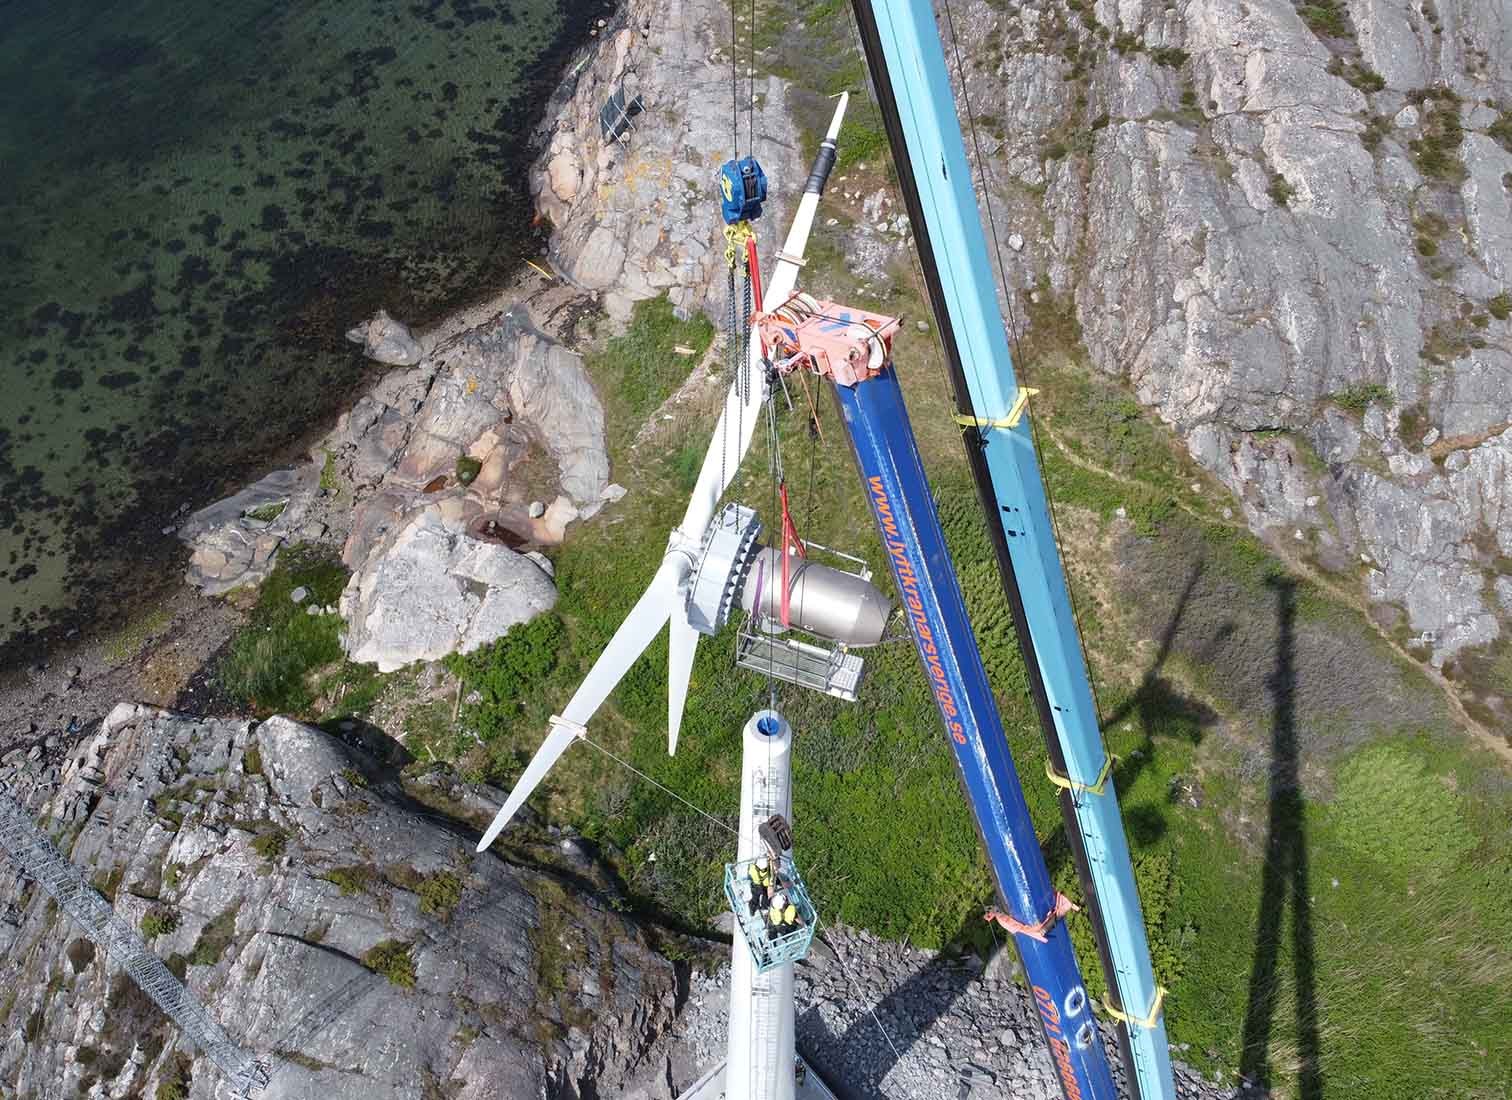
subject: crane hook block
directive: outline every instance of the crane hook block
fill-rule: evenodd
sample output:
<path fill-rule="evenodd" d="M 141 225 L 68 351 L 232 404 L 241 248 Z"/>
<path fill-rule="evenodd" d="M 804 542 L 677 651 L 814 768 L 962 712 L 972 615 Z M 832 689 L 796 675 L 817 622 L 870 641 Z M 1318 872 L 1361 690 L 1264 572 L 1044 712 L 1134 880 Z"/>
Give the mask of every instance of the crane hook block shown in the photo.
<path fill-rule="evenodd" d="M 754 155 L 726 162 L 721 168 L 719 174 L 719 183 L 721 195 L 721 211 L 725 223 L 730 225 L 759 218 L 767 195 L 767 181 L 764 173 Z"/>

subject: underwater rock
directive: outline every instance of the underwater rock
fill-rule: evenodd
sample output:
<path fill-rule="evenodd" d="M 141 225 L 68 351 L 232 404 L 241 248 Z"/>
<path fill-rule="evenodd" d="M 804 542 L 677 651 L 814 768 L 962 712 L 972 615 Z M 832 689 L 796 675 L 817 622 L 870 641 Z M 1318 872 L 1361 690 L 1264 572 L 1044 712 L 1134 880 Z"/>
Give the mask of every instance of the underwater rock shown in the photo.
<path fill-rule="evenodd" d="M 388 365 L 403 366 L 416 366 L 424 356 L 423 348 L 410 332 L 409 328 L 380 309 L 372 319 L 349 330 L 345 336 L 351 343 L 364 345 L 364 354 L 374 361 Z"/>

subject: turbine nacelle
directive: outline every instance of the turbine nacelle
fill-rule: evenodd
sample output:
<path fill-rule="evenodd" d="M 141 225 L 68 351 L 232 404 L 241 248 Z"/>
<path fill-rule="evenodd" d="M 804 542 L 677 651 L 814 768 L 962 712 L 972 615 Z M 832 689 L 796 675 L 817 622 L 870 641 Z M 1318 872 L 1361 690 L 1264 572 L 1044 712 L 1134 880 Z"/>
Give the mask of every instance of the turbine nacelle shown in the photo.
<path fill-rule="evenodd" d="M 712 635 L 725 625 L 736 606 L 771 626 L 789 627 L 850 648 L 870 647 L 882 641 L 893 604 L 865 576 L 790 555 L 786 602 L 783 598 L 782 549 L 760 544 L 762 526 L 754 510 L 735 502 L 726 506 L 710 525 L 686 591 L 685 608 L 690 625 L 701 634 Z M 788 623 L 782 624 L 783 602 L 789 607 Z"/>

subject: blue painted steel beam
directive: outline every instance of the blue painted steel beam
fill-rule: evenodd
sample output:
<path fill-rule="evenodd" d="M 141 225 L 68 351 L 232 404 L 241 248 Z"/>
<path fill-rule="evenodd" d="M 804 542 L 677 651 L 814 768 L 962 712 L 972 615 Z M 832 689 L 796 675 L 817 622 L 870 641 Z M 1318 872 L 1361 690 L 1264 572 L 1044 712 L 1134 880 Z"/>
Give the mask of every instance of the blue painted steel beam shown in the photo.
<path fill-rule="evenodd" d="M 1097 787 L 1107 761 L 1027 417 L 1013 427 L 990 427 L 970 440 L 972 466 L 988 503 L 999 559 L 1046 732 L 1051 759 L 1079 789 L 1063 797 L 1068 829 L 1096 925 L 1110 988 L 1125 1014 L 1143 1022 L 1121 1028 L 1120 1040 L 1141 1100 L 1175 1100 L 1168 1043 L 1149 954 L 1144 923 L 1111 775 L 1098 795 L 1084 788 Z M 858 20 L 888 129 L 962 411 L 989 423 L 1007 417 L 1018 390 L 933 6 L 926 0 L 856 0 Z"/>
<path fill-rule="evenodd" d="M 1025 925 L 1037 925 L 1054 907 L 1055 895 L 953 569 L 895 373 L 892 368 L 852 388 L 835 387 L 850 441 L 912 635 L 942 719 L 1006 911 Z M 1117 1094 L 1066 926 L 1056 921 L 1043 944 L 1022 934 L 1016 941 L 1039 1010 L 1042 1027 L 1066 1100 L 1115 1100 Z"/>

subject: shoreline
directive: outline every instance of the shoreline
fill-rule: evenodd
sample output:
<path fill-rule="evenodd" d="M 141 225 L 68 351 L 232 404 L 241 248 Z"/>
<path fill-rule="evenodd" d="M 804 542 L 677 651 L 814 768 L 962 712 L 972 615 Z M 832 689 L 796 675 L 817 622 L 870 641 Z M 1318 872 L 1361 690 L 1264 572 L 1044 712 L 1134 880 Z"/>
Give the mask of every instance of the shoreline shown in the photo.
<path fill-rule="evenodd" d="M 189 553 L 173 531 L 190 514 L 253 483 L 272 470 L 296 462 L 384 377 L 385 369 L 366 360 L 341 339 L 346 326 L 371 312 L 370 304 L 353 302 L 350 316 L 343 314 L 321 338 L 334 355 L 348 352 L 350 372 L 328 386 L 336 392 L 325 415 L 289 427 L 281 438 L 256 440 L 232 465 L 182 472 L 165 466 L 139 481 L 137 503 L 104 528 L 76 532 L 67 549 L 71 561 L 93 561 L 93 574 L 75 571 L 65 598 L 39 622 L 12 622 L 0 643 L 0 752 L 8 739 L 3 710 L 41 667 L 80 662 L 93 646 L 104 643 L 176 595 Z M 564 87 L 570 88 L 625 16 L 619 0 L 590 0 L 568 14 L 557 42 L 543 51 L 535 64 L 536 79 L 521 91 L 518 160 L 502 167 L 496 194 L 515 191 L 527 199 L 520 217 L 499 225 L 501 243 L 521 246 L 518 254 L 496 265 L 480 282 L 435 309 L 402 318 L 421 332 L 430 332 L 516 291 L 532 272 L 524 261 L 542 256 L 547 241 L 528 182 L 540 162 L 561 106 Z"/>
<path fill-rule="evenodd" d="M 56 740 L 71 744 L 78 731 L 98 722 L 118 701 L 129 699 L 203 717 L 221 702 L 207 676 L 247 615 L 235 600 L 205 596 L 185 580 L 191 548 L 177 537 L 177 528 L 193 512 L 250 486 L 272 471 L 306 460 L 342 417 L 397 369 L 374 363 L 353 348 L 353 382 L 331 413 L 261 451 L 261 458 L 235 478 L 205 482 L 204 491 L 184 500 L 167 527 L 156 533 L 138 533 L 147 560 L 131 563 L 126 581 L 94 597 L 86 591 L 76 605 L 43 630 L 23 630 L 0 644 L 0 758 Z M 429 355 L 519 304 L 529 307 L 539 297 L 568 299 L 578 304 L 598 299 L 554 272 L 549 282 L 540 272 L 547 242 L 535 212 L 523 230 L 537 245 L 534 255 L 516 256 L 503 277 L 478 287 L 435 315 L 415 322 L 414 334 Z M 623 4 L 609 3 L 584 14 L 578 30 L 560 50 L 547 52 L 557 78 L 541 84 L 534 98 L 538 108 L 523 132 L 529 155 L 520 165 L 522 190 L 546 152 L 546 142 L 576 83 L 626 16 Z M 321 541 L 341 547 L 335 526 Z M 541 328 L 545 319 L 532 310 L 532 319 Z M 340 342 L 342 329 L 329 335 Z"/>
<path fill-rule="evenodd" d="M 261 583 L 219 596 L 208 596 L 188 583 L 185 568 L 192 548 L 179 540 L 176 532 L 167 536 L 179 550 L 169 571 L 133 607 L 120 624 L 100 628 L 4 670 L 0 686 L 0 760 L 19 750 L 67 745 L 124 699 L 199 717 L 222 715 L 236 708 L 216 690 L 211 676 L 223 650 L 244 623 Z M 415 334 L 427 357 L 493 322 L 513 307 L 529 309 L 534 325 L 554 336 L 552 318 L 566 307 L 597 308 L 597 297 L 556 277 L 550 282 L 522 261 L 507 283 L 482 293 Z M 385 368 L 374 365 L 369 379 L 324 427 L 280 448 L 270 470 L 307 461 L 340 419 L 395 372 L 419 368 Z M 314 542 L 339 554 L 350 528 L 352 505 L 336 505 L 341 517 L 325 512 L 328 530 Z"/>

